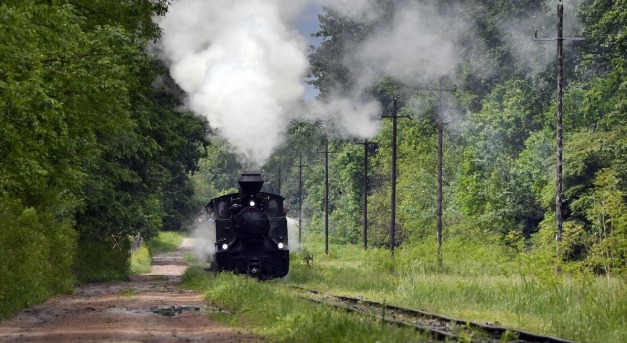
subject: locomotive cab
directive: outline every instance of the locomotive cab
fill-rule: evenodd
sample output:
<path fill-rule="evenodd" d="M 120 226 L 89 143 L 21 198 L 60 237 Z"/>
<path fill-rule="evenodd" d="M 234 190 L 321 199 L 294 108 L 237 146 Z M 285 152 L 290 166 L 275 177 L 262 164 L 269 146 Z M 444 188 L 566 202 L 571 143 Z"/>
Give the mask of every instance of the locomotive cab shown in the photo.
<path fill-rule="evenodd" d="M 259 173 L 244 173 L 239 180 L 240 189 L 238 193 L 233 193 L 212 199 L 207 206 L 207 210 L 211 213 L 215 221 L 216 249 L 213 266 L 216 271 L 226 270 L 242 274 L 247 274 L 262 279 L 281 277 L 287 275 L 289 268 L 289 257 L 287 227 L 287 223 L 283 209 L 284 198 L 279 195 L 261 191 L 264 181 Z"/>

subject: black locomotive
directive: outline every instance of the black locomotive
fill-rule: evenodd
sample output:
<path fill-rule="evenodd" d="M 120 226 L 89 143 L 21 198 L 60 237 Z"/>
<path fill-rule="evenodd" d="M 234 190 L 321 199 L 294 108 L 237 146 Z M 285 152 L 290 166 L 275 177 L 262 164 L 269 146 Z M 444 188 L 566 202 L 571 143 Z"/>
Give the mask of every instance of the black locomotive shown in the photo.
<path fill-rule="evenodd" d="M 206 206 L 207 210 L 212 216 L 215 222 L 216 251 L 212 263 L 212 269 L 216 271 L 230 271 L 241 274 L 247 274 L 260 279 L 278 278 L 287 275 L 289 268 L 288 236 L 286 215 L 283 204 L 284 198 L 276 194 L 261 192 L 264 181 L 260 173 L 244 173 L 239 180 L 239 193 L 233 193 L 214 198 Z"/>

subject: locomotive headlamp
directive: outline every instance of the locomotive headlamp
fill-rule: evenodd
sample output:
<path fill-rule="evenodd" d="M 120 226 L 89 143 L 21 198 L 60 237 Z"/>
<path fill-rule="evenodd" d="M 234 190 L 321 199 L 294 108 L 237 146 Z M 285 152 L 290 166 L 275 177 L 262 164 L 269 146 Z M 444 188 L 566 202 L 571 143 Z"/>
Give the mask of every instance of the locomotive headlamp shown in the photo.
<path fill-rule="evenodd" d="M 222 249 L 225 250 L 229 249 L 228 248 L 228 243 L 227 245 L 226 243 L 222 245 Z"/>
<path fill-rule="evenodd" d="M 279 242 L 278 244 L 278 248 L 281 249 L 283 249 L 284 245 L 282 242 Z"/>
<path fill-rule="evenodd" d="M 249 202 L 250 207 L 254 207 L 255 206 L 255 202 L 256 201 L 252 200 Z"/>

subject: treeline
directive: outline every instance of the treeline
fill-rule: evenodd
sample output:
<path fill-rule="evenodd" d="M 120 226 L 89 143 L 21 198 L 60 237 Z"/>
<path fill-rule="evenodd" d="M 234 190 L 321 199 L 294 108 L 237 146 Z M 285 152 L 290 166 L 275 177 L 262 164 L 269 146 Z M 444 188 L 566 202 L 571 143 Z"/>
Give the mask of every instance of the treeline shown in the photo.
<path fill-rule="evenodd" d="M 0 0 L 0 318 L 7 316 L 17 309 L 38 302 L 55 293 L 70 291 L 76 282 L 125 278 L 128 267 L 129 238 L 139 233 L 148 240 L 161 229 L 178 230 L 195 211 L 192 198 L 194 188 L 187 174 L 195 169 L 204 150 L 204 124 L 191 115 L 176 112 L 182 101 L 182 93 L 167 75 L 167 69 L 154 57 L 147 53 L 149 44 L 159 38 L 160 30 L 152 21 L 153 16 L 166 14 L 166 0 L 117 1 L 105 0 Z"/>
<path fill-rule="evenodd" d="M 627 36 L 625 31 L 627 6 L 625 1 L 579 1 L 576 9 L 570 8 L 568 20 L 580 22 L 584 40 L 566 42 L 564 53 L 564 185 L 563 204 L 564 234 L 559 258 L 555 259 L 556 133 L 556 93 L 555 42 L 534 41 L 534 29 L 540 29 L 540 37 L 555 37 L 556 1 L 522 1 L 510 2 L 481 0 L 459 3 L 451 1 L 431 2 L 442 15 L 451 14 L 451 26 L 460 18 L 471 23 L 458 41 L 456 51 L 461 62 L 452 74 L 442 80 L 445 87 L 456 89 L 443 95 L 446 118 L 444 133 L 444 242 L 456 239 L 493 243 L 519 253 L 535 254 L 553 268 L 556 264 L 596 273 L 625 273 L 627 246 Z M 322 233 L 324 226 L 324 167 L 322 139 L 325 132 L 331 133 L 330 156 L 330 221 L 331 239 L 337 242 L 361 242 L 363 194 L 363 146 L 335 135 L 329 123 L 299 123 L 291 125 L 287 146 L 277 152 L 264 170 L 267 179 L 276 185 L 280 174 L 283 178 L 281 191 L 290 203 L 293 216 L 297 216 L 299 157 L 307 166 L 304 170 L 304 215 L 309 233 Z M 399 115 L 413 116 L 414 120 L 399 120 L 398 152 L 397 239 L 400 246 L 426 240 L 436 242 L 436 188 L 438 93 L 423 88 L 437 88 L 439 84 L 426 84 L 421 90 L 384 75 L 368 92 L 385 106 L 383 115 L 391 115 L 392 96 L 399 96 Z M 351 88 L 358 77 L 345 63 L 355 47 L 393 20 L 396 8 L 411 1 L 388 0 L 376 3 L 385 12 L 375 22 L 353 20 L 328 7 L 320 17 L 322 43 L 311 51 L 311 82 L 320 92 L 320 98 L 330 98 Z M 391 152 L 391 120 L 385 120 L 381 131 L 370 140 L 380 143 L 370 160 L 369 197 L 370 245 L 383 247 L 389 245 Z M 526 40 L 511 44 L 512 33 L 503 30 L 504 23 L 510 23 L 527 35 Z M 523 18 L 544 17 L 550 25 L 539 27 L 523 23 Z M 521 55 L 521 48 L 527 48 L 526 55 Z M 530 49 L 528 44 L 543 45 Z"/>

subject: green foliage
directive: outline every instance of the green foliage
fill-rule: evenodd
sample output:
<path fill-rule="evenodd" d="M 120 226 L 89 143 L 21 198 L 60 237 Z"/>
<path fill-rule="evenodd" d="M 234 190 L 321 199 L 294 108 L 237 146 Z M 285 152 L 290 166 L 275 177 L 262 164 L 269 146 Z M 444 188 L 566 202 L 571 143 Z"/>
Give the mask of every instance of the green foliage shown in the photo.
<path fill-rule="evenodd" d="M 158 235 L 150 239 L 147 244 L 148 248 L 153 255 L 158 253 L 176 251 L 180 245 L 184 237 L 183 233 L 175 232 L 171 232 L 161 231 Z"/>
<path fill-rule="evenodd" d="M 537 230 L 537 226 L 542 217 L 542 210 L 536 196 L 538 188 L 545 185 L 541 176 L 549 171 L 546 165 L 546 147 L 545 134 L 541 132 L 535 133 L 541 126 L 543 109 L 529 93 L 533 90 L 528 82 L 521 80 L 512 80 L 497 86 L 484 100 L 481 112 L 469 116 L 467 124 L 469 133 L 468 146 L 464 149 L 465 156 L 462 166 L 463 173 L 459 184 L 460 188 L 454 196 L 459 196 L 462 207 L 468 215 L 479 216 L 483 226 L 497 232 L 519 231 L 528 236 Z"/>
<path fill-rule="evenodd" d="M 124 279 L 128 270 L 128 236 L 140 233 L 146 238 L 155 235 L 159 229 L 180 230 L 196 210 L 192 202 L 193 189 L 188 174 L 194 171 L 204 145 L 204 124 L 189 114 L 181 114 L 182 93 L 166 75 L 166 67 L 146 52 L 147 43 L 159 37 L 160 31 L 152 16 L 165 14 L 168 2 L 144 0 L 120 3 L 107 0 L 89 1 L 43 1 L 25 0 L 0 2 L 0 127 L 0 195 L 3 211 L 0 217 L 3 227 L 0 246 L 8 246 L 20 241 L 26 251 L 12 247 L 2 250 L 3 262 L 12 267 L 6 271 L 11 289 L 2 284 L 2 316 L 58 292 L 68 291 L 72 286 L 74 277 L 84 281 L 93 280 Z M 18 226 L 22 233 L 33 238 L 27 242 L 18 234 Z M 32 278 L 23 276 L 25 270 L 32 271 Z M 4 296 L 13 299 L 5 305 Z"/>
<path fill-rule="evenodd" d="M 81 248 L 77 251 L 76 260 L 73 269 L 76 276 L 80 281 L 87 282 L 118 281 L 127 281 L 130 265 L 130 240 L 126 238 L 122 238 L 114 239 L 113 237 L 105 240 L 95 242 L 91 241 L 81 241 L 79 238 L 78 245 Z"/>
<path fill-rule="evenodd" d="M 627 213 L 625 203 L 625 192 L 620 189 L 616 171 L 612 169 L 603 169 L 597 173 L 594 181 L 595 189 L 592 195 L 593 204 L 588 210 L 588 218 L 592 224 L 593 233 L 589 235 L 594 237 L 587 262 L 593 271 L 602 271 L 608 274 L 613 273 L 621 273 L 625 276 L 627 257 Z"/>
<path fill-rule="evenodd" d="M 150 254 L 150 252 L 146 246 L 142 245 L 141 247 L 134 252 L 131 253 L 130 262 L 130 272 L 133 274 L 140 274 L 149 273 L 152 268 L 152 260 Z"/>
<path fill-rule="evenodd" d="M 213 198 L 221 194 L 225 194 L 236 186 L 239 178 L 242 167 L 235 154 L 229 152 L 227 142 L 216 137 L 212 137 L 210 142 L 211 144 L 207 147 L 205 156 L 199 160 L 198 169 L 191 177 L 194 194 L 193 202 L 196 208 L 202 208 Z"/>
<path fill-rule="evenodd" d="M 202 151 L 204 131 L 203 123 L 189 115 L 181 115 L 177 110 L 181 102 L 181 93 L 167 77 L 158 78 L 166 72 L 166 68 L 145 52 L 148 41 L 159 37 L 159 29 L 152 21 L 153 14 L 164 14 L 166 1 L 138 1 L 113 6 L 110 1 L 60 1 L 54 4 L 29 1 L 1 6 L 3 41 L 0 45 L 1 105 L 0 153 L 5 157 L 0 168 L 0 194 L 8 194 L 22 200 L 26 206 L 61 208 L 63 218 L 75 218 L 74 228 L 79 234 L 80 251 L 89 248 L 94 241 L 105 241 L 111 250 L 123 237 L 140 233 L 148 239 L 159 229 L 180 230 L 195 211 L 192 202 L 192 188 L 187 174 L 193 171 Z M 84 259 L 76 269 L 99 268 L 99 259 Z M 120 276 L 125 268 L 124 262 L 118 269 L 104 263 L 102 269 L 114 268 Z M 95 262 L 91 268 L 83 265 L 85 261 Z"/>
<path fill-rule="evenodd" d="M 20 202 L 0 196 L 0 245 L 0 271 L 2 278 L 0 285 L 0 319 L 6 318 L 23 307 L 34 305 L 57 293 L 72 291 L 74 278 L 70 271 L 76 250 L 76 235 L 71 226 L 71 222 L 64 220 L 59 220 L 51 213 L 47 211 L 41 211 L 23 206 Z"/>

